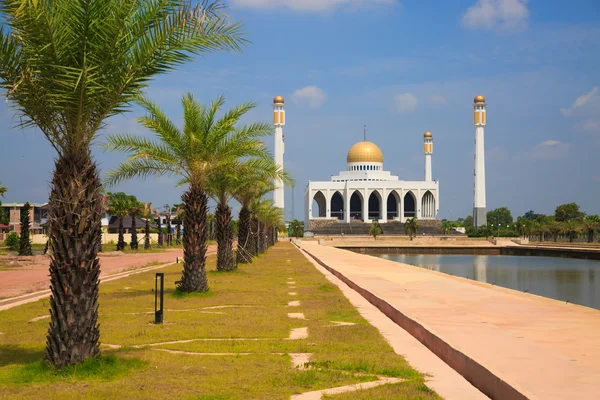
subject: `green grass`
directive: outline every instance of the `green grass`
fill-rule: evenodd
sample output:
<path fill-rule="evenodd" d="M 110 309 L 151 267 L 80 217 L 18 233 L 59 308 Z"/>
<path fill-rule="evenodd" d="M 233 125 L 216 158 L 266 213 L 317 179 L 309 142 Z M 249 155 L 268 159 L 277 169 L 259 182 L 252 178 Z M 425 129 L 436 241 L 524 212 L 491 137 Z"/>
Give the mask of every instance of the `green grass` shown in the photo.
<path fill-rule="evenodd" d="M 112 354 L 103 356 L 93 359 L 89 359 L 78 365 L 65 368 L 59 370 L 51 366 L 43 360 L 39 360 L 25 364 L 20 367 L 11 369 L 4 377 L 0 374 L 0 380 L 5 379 L 6 381 L 16 385 L 26 385 L 36 383 L 43 383 L 74 382 L 90 380 L 106 381 L 110 381 L 125 377 L 134 370 L 146 367 L 148 363 L 142 360 L 134 358 L 119 358 Z"/>
<path fill-rule="evenodd" d="M 88 365 L 58 373 L 39 360 L 43 358 L 48 319 L 29 322 L 32 318 L 47 315 L 49 303 L 46 299 L 0 312 L 0 367 L 0 398 L 118 398 L 249 399 L 288 399 L 293 394 L 376 380 L 378 375 L 403 378 L 405 382 L 352 394 L 371 397 L 339 397 L 350 398 L 439 399 L 424 384 L 424 377 L 409 366 L 402 356 L 395 353 L 377 330 L 366 322 L 336 287 L 332 285 L 290 244 L 281 243 L 235 273 L 215 273 L 215 257 L 209 257 L 207 264 L 210 292 L 203 294 L 182 294 L 175 291 L 175 282 L 181 279 L 181 264 L 174 264 L 159 270 L 165 273 L 165 324 L 154 325 L 154 271 L 101 284 L 99 318 L 102 343 L 123 346 L 117 350 L 102 349 L 103 358 Z M 309 370 L 301 370 L 292 368 L 289 353 L 313 353 Z M 301 307 L 288 307 L 289 289 L 286 282 L 289 277 L 294 279 Z M 292 328 L 308 327 L 309 338 L 301 340 L 286 340 Z M 172 350 L 199 353 L 230 353 L 234 355 L 197 355 L 175 354 L 160 350 Z M 204 340 L 148 346 L 157 343 L 208 338 L 233 340 Z M 303 312 L 307 320 L 288 319 L 288 312 Z M 332 326 L 332 321 L 355 322 L 354 326 Z"/>

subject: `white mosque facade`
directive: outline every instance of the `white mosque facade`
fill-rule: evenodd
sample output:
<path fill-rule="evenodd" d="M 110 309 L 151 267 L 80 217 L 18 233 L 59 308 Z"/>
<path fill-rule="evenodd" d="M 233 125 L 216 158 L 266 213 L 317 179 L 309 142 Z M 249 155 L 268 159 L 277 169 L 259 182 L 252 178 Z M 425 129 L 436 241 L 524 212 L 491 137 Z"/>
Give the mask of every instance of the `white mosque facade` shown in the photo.
<path fill-rule="evenodd" d="M 435 220 L 439 209 L 439 182 L 432 179 L 431 158 L 433 151 L 433 138 L 431 132 L 425 132 L 424 137 L 425 168 L 424 181 L 404 181 L 384 169 L 384 158 L 381 149 L 374 143 L 364 140 L 353 145 L 347 155 L 347 167 L 329 181 L 309 181 L 305 191 L 305 225 L 309 230 L 332 223 L 348 223 L 356 221 L 386 223 L 390 221 L 404 222 L 410 218 L 416 217 L 420 220 Z"/>

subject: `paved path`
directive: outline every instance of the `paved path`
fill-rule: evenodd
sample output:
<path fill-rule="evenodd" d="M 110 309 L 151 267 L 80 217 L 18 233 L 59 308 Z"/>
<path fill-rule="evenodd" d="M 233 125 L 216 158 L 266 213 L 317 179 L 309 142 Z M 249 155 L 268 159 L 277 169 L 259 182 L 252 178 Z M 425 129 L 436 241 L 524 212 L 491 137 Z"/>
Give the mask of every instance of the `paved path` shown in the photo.
<path fill-rule="evenodd" d="M 593 309 L 505 289 L 407 265 L 303 241 L 301 247 L 357 286 L 385 302 L 379 301 L 379 307 L 429 347 L 435 353 L 463 374 L 471 382 L 493 398 L 562 399 L 586 399 L 599 398 L 600 386 L 600 311 Z"/>

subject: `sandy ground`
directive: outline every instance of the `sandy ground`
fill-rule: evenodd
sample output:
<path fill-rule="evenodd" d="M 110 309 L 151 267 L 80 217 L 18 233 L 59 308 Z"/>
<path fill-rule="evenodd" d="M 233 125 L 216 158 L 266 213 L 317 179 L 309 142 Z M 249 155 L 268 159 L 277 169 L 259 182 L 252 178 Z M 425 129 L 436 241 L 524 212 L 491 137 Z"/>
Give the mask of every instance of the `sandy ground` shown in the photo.
<path fill-rule="evenodd" d="M 50 284 L 48 273 L 49 260 L 47 256 L 38 255 L 33 257 L 0 257 L 3 262 L 0 266 L 0 299 L 13 297 L 40 290 L 48 289 Z M 165 252 L 158 253 L 126 254 L 115 252 L 100 256 L 101 272 L 101 278 L 123 271 L 142 267 L 151 263 L 163 263 L 171 261 L 175 262 L 177 257 L 183 258 L 183 249 L 170 249 Z M 216 252 L 216 244 L 208 247 L 208 252 Z"/>

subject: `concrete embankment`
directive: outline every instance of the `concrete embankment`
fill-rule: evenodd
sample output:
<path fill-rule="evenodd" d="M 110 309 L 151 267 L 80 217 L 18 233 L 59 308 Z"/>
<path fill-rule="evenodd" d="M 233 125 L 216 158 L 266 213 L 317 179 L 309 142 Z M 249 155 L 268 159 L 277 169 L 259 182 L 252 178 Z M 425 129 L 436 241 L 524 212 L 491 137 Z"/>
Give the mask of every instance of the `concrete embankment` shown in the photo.
<path fill-rule="evenodd" d="M 489 397 L 501 399 L 595 399 L 600 391 L 600 347 L 597 342 L 600 325 L 600 311 L 497 287 L 407 265 L 303 241 L 301 246 L 324 267 L 362 295 L 391 319 L 407 331 Z"/>

